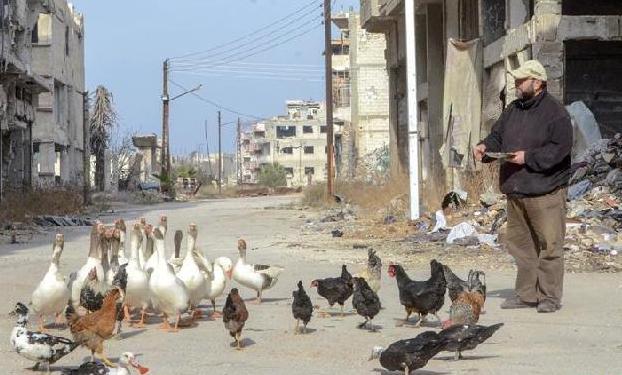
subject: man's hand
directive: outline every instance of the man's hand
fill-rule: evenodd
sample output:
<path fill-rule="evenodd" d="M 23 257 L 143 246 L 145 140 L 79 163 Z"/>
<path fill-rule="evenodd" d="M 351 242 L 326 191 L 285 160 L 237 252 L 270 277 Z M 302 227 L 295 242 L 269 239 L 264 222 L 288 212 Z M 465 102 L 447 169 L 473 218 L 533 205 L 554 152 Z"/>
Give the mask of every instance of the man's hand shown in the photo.
<path fill-rule="evenodd" d="M 483 144 L 477 144 L 473 149 L 473 154 L 475 158 L 477 161 L 481 161 L 486 151 L 486 146 Z"/>
<path fill-rule="evenodd" d="M 507 159 L 508 162 L 520 165 L 524 165 L 525 163 L 525 151 L 518 151 L 513 153 L 513 157 Z"/>

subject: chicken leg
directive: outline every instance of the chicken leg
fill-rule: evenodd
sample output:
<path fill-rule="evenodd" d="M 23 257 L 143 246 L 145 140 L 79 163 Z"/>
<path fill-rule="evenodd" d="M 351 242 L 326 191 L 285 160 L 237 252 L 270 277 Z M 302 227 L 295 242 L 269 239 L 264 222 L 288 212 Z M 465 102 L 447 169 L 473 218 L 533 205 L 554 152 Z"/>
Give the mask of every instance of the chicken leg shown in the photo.
<path fill-rule="evenodd" d="M 170 331 L 171 329 L 171 327 L 168 320 L 168 316 L 165 314 L 163 314 L 163 319 L 162 323 L 160 327 L 161 330 Z"/>
<path fill-rule="evenodd" d="M 104 354 L 103 351 L 100 353 L 96 353 L 96 356 L 105 364 L 109 367 L 114 368 L 116 368 L 116 365 L 109 360 Z"/>
<path fill-rule="evenodd" d="M 222 317 L 222 313 L 218 312 L 216 309 L 216 304 L 215 299 L 212 299 L 211 301 L 213 309 L 212 313 L 212 317 L 214 318 L 218 318 Z"/>
<path fill-rule="evenodd" d="M 47 333 L 48 331 L 45 327 L 45 320 L 43 314 L 42 314 L 40 315 L 39 316 L 39 331 L 42 333 Z"/>
<path fill-rule="evenodd" d="M 242 333 L 236 333 L 235 337 L 237 348 L 235 349 L 240 350 L 242 350 L 243 349 L 240 338 L 241 334 Z"/>
<path fill-rule="evenodd" d="M 300 320 L 298 319 L 297 318 L 295 327 L 294 331 L 294 335 L 300 334 L 299 333 L 299 324 Z"/>
<path fill-rule="evenodd" d="M 463 357 L 460 351 L 456 351 L 454 355 L 454 360 L 457 361 L 463 358 Z"/>
<path fill-rule="evenodd" d="M 257 292 L 257 297 L 255 301 L 253 302 L 256 304 L 260 304 L 262 301 L 261 290 L 260 290 L 258 291 Z"/>
<path fill-rule="evenodd" d="M 410 375 L 410 370 L 408 366 L 405 366 L 404 370 L 404 374 L 406 375 Z"/>

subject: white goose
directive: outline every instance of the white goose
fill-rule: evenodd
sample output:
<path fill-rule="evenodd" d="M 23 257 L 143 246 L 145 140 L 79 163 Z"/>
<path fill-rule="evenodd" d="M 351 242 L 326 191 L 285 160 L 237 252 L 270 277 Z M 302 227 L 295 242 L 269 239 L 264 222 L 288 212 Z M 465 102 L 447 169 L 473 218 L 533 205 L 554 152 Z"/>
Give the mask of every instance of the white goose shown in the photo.
<path fill-rule="evenodd" d="M 106 284 L 111 288 L 114 277 L 118 271 L 120 266 L 119 260 L 120 242 L 120 230 L 115 227 L 107 230 L 106 235 L 106 255 L 104 255 L 102 261 L 102 265 L 106 273 Z"/>
<path fill-rule="evenodd" d="M 130 308 L 141 308 L 141 318 L 137 326 L 141 328 L 144 327 L 144 322 L 145 312 L 150 302 L 150 295 L 149 276 L 142 268 L 139 263 L 139 252 L 142 244 L 143 238 L 139 224 L 135 224 L 131 234 L 130 245 L 130 249 L 131 253 L 126 270 L 128 275 L 127 282 L 126 293 L 124 303 L 125 315 L 127 319 L 130 319 Z"/>
<path fill-rule="evenodd" d="M 126 241 L 127 235 L 127 230 L 126 225 L 123 219 L 120 219 L 115 222 L 115 228 L 119 229 L 120 241 L 120 245 L 118 253 L 118 260 L 120 265 L 127 264 L 129 261 L 126 255 L 127 239 Z"/>
<path fill-rule="evenodd" d="M 150 249 L 149 234 L 147 232 L 148 237 L 147 238 L 147 249 L 148 253 L 151 250 L 152 254 L 148 259 L 144 268 L 145 271 L 150 272 L 154 269 L 158 261 L 158 257 L 154 251 Z M 158 228 L 163 237 L 166 238 L 167 228 L 167 216 L 162 215 L 160 219 L 160 224 L 159 222 Z M 147 229 L 149 232 L 150 227 L 147 225 Z"/>
<path fill-rule="evenodd" d="M 147 244 L 147 226 L 146 219 L 142 216 L 139 223 L 141 234 L 143 238 L 142 247 L 140 252 L 139 253 L 139 262 L 140 266 L 144 269 L 147 261 L 148 259 L 151 255 L 151 253 L 148 253 Z"/>
<path fill-rule="evenodd" d="M 86 279 L 93 268 L 96 270 L 97 280 L 100 280 L 100 285 L 95 292 L 107 290 L 104 283 L 105 277 L 105 273 L 102 264 L 102 258 L 104 254 L 102 241 L 104 241 L 105 228 L 101 223 L 97 223 L 92 229 L 90 239 L 90 249 L 86 264 L 77 272 L 76 277 L 72 284 L 71 297 L 73 306 L 77 309 L 80 305 L 80 292 L 84 284 Z"/>
<path fill-rule="evenodd" d="M 174 252 L 169 259 L 168 263 L 174 268 L 174 272 L 177 273 L 179 272 L 183 264 L 184 260 L 185 259 L 180 256 L 181 252 L 181 245 L 183 238 L 183 232 L 180 230 L 176 230 L 174 236 Z"/>
<path fill-rule="evenodd" d="M 47 272 L 44 276 L 42 280 L 32 294 L 31 305 L 33 310 L 39 317 L 40 331 L 44 331 L 45 320 L 45 316 L 56 314 L 56 323 L 62 314 L 70 296 L 70 291 L 67 285 L 66 279 L 59 270 L 59 260 L 64 247 L 64 234 L 56 234 L 53 249 L 51 263 Z"/>
<path fill-rule="evenodd" d="M 251 265 L 246 263 L 246 242 L 241 238 L 238 242 L 238 247 L 239 257 L 233 269 L 232 278 L 240 284 L 256 291 L 257 293 L 257 303 L 261 303 L 262 291 L 269 289 L 275 285 L 278 279 L 279 274 L 285 269 L 279 266 L 263 265 Z"/>
<path fill-rule="evenodd" d="M 210 300 L 213 308 L 212 317 L 220 317 L 222 314 L 216 311 L 216 299 L 222 295 L 226 286 L 226 278 L 232 279 L 233 263 L 228 257 L 219 257 L 214 260 L 212 267 L 213 272 L 209 273 L 204 271 L 203 273 L 205 277 L 205 290 L 204 297 Z M 205 266 L 203 267 L 207 269 L 209 267 Z M 200 257 L 204 260 L 206 258 Z"/>
<path fill-rule="evenodd" d="M 154 231 L 155 253 L 157 256 L 157 263 L 151 275 L 149 284 L 154 308 L 163 313 L 164 317 L 162 328 L 175 333 L 178 329 L 178 325 L 180 320 L 181 314 L 188 309 L 189 301 L 189 296 L 188 291 L 185 285 L 173 272 L 165 258 L 164 237 L 159 228 Z M 168 320 L 169 316 L 176 316 L 175 328 L 172 329 Z"/>
<path fill-rule="evenodd" d="M 177 277 L 184 282 L 189 294 L 190 308 L 200 315 L 200 313 L 196 308 L 204 297 L 205 289 L 205 278 L 198 266 L 193 255 L 196 243 L 196 239 L 198 234 L 197 226 L 194 224 L 190 224 L 187 233 L 187 250 L 181 268 L 177 274 Z"/>

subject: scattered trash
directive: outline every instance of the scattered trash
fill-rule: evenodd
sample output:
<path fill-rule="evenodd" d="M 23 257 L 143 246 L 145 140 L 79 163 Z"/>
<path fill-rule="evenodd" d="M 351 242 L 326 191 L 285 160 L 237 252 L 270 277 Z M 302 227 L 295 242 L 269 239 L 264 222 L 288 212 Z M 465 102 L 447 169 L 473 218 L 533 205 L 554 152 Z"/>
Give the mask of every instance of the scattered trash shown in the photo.
<path fill-rule="evenodd" d="M 338 238 L 342 237 L 344 233 L 340 230 L 339 229 L 335 229 L 331 231 L 331 233 L 334 238 Z"/>
<path fill-rule="evenodd" d="M 494 234 L 498 232 L 499 228 L 507 221 L 507 213 L 505 209 L 500 209 L 494 217 L 493 221 L 491 225 L 490 234 Z"/>
<path fill-rule="evenodd" d="M 467 222 L 463 222 L 453 227 L 449 233 L 446 239 L 446 243 L 451 244 L 457 239 L 463 238 L 469 236 L 473 236 L 477 234 L 475 227 Z"/>
<path fill-rule="evenodd" d="M 568 188 L 568 200 L 572 201 L 583 197 L 589 191 L 592 186 L 592 182 L 588 180 L 583 180 L 573 185 Z"/>
<path fill-rule="evenodd" d="M 485 208 L 490 207 L 494 205 L 499 202 L 501 195 L 493 192 L 490 188 L 488 191 L 480 195 L 480 202 Z"/>
<path fill-rule="evenodd" d="M 39 216 L 34 218 L 33 217 L 33 222 L 37 225 L 45 227 L 49 227 L 58 226 L 62 227 L 65 226 L 94 226 L 91 220 L 76 217 L 72 217 L 64 216 L 66 217 L 54 216 Z"/>
<path fill-rule="evenodd" d="M 363 244 L 353 244 L 353 249 L 366 249 L 370 246 L 369 245 Z"/>
<path fill-rule="evenodd" d="M 572 150 L 572 160 L 574 160 L 586 150 L 588 146 L 596 142 L 602 138 L 599 128 L 599 126 L 593 114 L 583 101 L 576 101 L 565 107 L 566 108 L 571 117 L 573 129 L 573 136 L 574 142 Z"/>
<path fill-rule="evenodd" d="M 455 190 L 446 194 L 443 199 L 441 206 L 443 210 L 449 208 L 454 210 L 459 208 L 466 204 L 468 196 L 467 192 L 460 190 Z"/>
<path fill-rule="evenodd" d="M 442 210 L 438 210 L 435 214 L 436 222 L 434 227 L 430 233 L 435 233 L 442 229 L 446 229 L 447 223 L 445 216 Z"/>
<path fill-rule="evenodd" d="M 480 242 L 477 236 L 465 236 L 467 237 L 458 238 L 453 241 L 453 244 L 461 246 L 476 246 L 480 244 Z"/>

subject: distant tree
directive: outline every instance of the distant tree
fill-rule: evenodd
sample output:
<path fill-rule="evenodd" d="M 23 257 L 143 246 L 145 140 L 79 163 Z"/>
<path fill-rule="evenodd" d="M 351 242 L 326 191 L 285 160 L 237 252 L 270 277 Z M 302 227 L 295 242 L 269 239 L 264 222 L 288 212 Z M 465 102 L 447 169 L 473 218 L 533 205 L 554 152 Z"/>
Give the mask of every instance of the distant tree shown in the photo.
<path fill-rule="evenodd" d="M 113 128 L 117 126 L 118 117 L 115 109 L 114 109 L 112 93 L 107 90 L 104 86 L 98 86 L 96 90 L 92 101 L 93 105 L 90 112 L 90 149 L 96 160 L 95 171 L 95 186 L 98 191 L 103 191 L 105 188 L 105 152 L 109 145 Z"/>
<path fill-rule="evenodd" d="M 278 163 L 274 163 L 274 164 L 263 166 L 260 171 L 258 178 L 258 183 L 263 186 L 271 187 L 286 186 L 287 184 L 286 172 L 283 166 L 279 165 Z"/>

